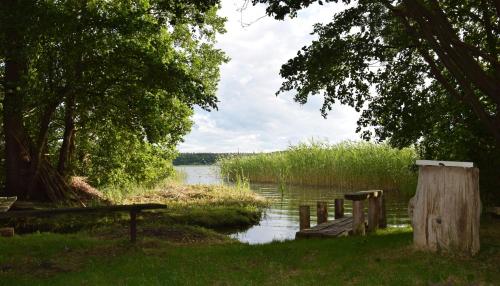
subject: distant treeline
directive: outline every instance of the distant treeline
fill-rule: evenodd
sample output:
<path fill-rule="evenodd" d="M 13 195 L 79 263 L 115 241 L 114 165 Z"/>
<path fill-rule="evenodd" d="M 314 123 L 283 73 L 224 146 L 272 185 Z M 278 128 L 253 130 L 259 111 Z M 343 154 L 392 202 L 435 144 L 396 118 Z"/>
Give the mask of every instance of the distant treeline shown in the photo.
<path fill-rule="evenodd" d="M 218 158 L 239 155 L 237 156 L 245 155 L 249 155 L 252 153 L 180 153 L 173 161 L 173 165 L 208 165 L 215 164 Z"/>

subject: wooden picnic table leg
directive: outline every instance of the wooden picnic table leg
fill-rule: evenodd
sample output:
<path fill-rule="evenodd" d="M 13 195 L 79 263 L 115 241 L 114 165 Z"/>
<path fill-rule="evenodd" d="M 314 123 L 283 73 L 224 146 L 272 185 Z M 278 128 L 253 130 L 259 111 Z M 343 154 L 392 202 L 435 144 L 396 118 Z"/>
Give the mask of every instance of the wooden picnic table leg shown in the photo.
<path fill-rule="evenodd" d="M 131 210 L 130 213 L 130 240 L 133 244 L 134 243 L 136 242 L 137 230 L 137 210 Z"/>

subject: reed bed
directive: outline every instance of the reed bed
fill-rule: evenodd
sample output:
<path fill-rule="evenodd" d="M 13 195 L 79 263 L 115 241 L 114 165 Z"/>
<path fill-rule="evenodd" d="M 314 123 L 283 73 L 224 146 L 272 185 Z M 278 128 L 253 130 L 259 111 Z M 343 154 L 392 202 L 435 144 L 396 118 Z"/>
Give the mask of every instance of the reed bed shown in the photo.
<path fill-rule="evenodd" d="M 286 184 L 325 187 L 330 187 L 340 190 L 355 190 L 372 189 L 399 190 L 411 193 L 415 191 L 417 175 L 413 168 L 417 155 L 413 148 L 396 149 L 384 144 L 379 144 L 364 142 L 345 142 L 333 145 L 320 142 L 311 142 L 289 147 L 286 151 L 267 153 L 260 153 L 249 156 L 229 156 L 218 160 L 223 175 L 234 181 L 240 178 L 247 178 L 250 182 Z"/>

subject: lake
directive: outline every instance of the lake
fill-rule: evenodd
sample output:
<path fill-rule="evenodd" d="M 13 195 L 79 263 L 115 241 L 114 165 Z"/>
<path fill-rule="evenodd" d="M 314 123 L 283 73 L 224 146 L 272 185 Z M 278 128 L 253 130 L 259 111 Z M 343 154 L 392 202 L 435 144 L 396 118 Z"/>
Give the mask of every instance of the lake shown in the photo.
<path fill-rule="evenodd" d="M 267 243 L 276 240 L 280 240 L 295 239 L 295 234 L 299 229 L 299 205 L 307 205 L 311 206 L 311 226 L 316 225 L 316 201 L 326 201 L 329 205 L 329 217 L 333 217 L 333 203 L 335 198 L 342 198 L 345 192 L 327 188 L 320 188 L 296 186 L 287 186 L 283 192 L 279 190 L 277 186 L 272 184 L 250 184 L 252 190 L 266 198 L 271 199 L 271 204 L 264 212 L 260 223 L 246 230 L 231 234 L 230 235 L 238 240 L 252 244 L 263 243 Z M 407 207 L 409 199 L 408 195 L 397 192 L 386 192 L 386 209 L 388 225 L 395 226 L 405 226 L 409 224 L 409 219 L 407 213 Z M 210 166 L 176 166 L 175 168 L 185 174 L 184 183 L 189 184 L 225 184 L 217 166 L 212 165 Z M 350 201 L 345 201 L 345 214 L 350 216 L 352 208 Z"/>

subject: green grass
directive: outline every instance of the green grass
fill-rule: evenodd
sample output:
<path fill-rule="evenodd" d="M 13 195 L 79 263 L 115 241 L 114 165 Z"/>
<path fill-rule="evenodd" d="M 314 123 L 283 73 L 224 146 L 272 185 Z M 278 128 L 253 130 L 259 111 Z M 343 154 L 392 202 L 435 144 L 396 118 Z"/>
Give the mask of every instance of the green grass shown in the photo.
<path fill-rule="evenodd" d="M 64 235 L 54 234 L 36 234 L 0 240 L 0 285 L 426 285 L 438 283 L 442 285 L 498 285 L 500 278 L 498 267 L 500 260 L 500 225 L 498 221 L 482 224 L 482 249 L 478 256 L 472 258 L 441 254 L 432 254 L 413 250 L 411 246 L 412 234 L 409 229 L 392 229 L 365 237 L 352 237 L 322 240 L 318 239 L 280 242 L 263 245 L 249 245 L 219 241 L 215 243 L 176 244 L 159 238 L 143 237 L 134 247 L 124 239 L 103 239 L 81 234 Z"/>
<path fill-rule="evenodd" d="M 224 206 L 228 207 L 239 206 L 245 206 L 262 207 L 267 206 L 267 201 L 262 197 L 250 190 L 248 184 L 237 184 L 236 186 L 218 185 L 186 185 L 179 182 L 168 179 L 158 184 L 152 188 L 138 186 L 126 189 L 117 189 L 113 188 L 102 190 L 107 198 L 116 204 L 151 203 L 159 203 L 166 204 L 170 207 L 201 206 Z"/>
<path fill-rule="evenodd" d="M 249 156 L 234 156 L 223 158 L 218 162 L 221 167 L 221 172 L 231 180 L 235 181 L 242 177 L 247 178 L 252 182 L 287 184 L 330 187 L 342 190 L 381 189 L 392 190 L 396 189 L 411 193 L 415 191 L 417 176 L 412 169 L 416 159 L 416 152 L 413 148 L 397 149 L 392 148 L 387 145 L 362 142 L 348 142 L 332 145 L 321 143 L 309 143 L 291 147 L 287 151 L 268 153 L 262 153 Z"/>

